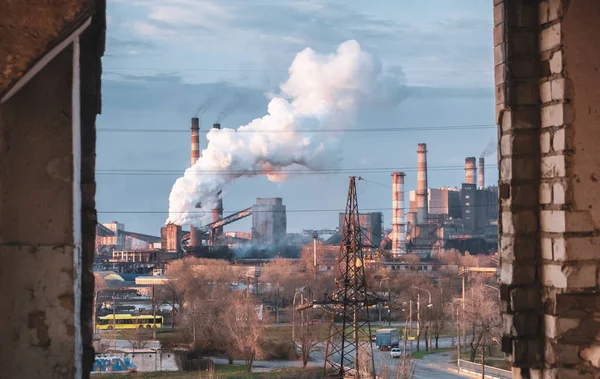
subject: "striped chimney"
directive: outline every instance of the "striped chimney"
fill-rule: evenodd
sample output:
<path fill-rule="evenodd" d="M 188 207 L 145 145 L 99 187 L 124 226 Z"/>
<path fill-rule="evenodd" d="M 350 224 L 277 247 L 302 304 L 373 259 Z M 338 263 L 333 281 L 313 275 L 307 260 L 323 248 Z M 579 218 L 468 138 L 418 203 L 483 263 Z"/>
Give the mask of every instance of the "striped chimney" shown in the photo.
<path fill-rule="evenodd" d="M 191 119 L 191 165 L 195 164 L 199 157 L 199 151 L 200 147 L 199 138 L 199 118 L 195 117 Z"/>
<path fill-rule="evenodd" d="M 465 160 L 465 183 L 468 184 L 476 184 L 477 173 L 476 162 L 476 158 L 474 157 L 467 157 Z"/>
<path fill-rule="evenodd" d="M 405 233 L 404 204 L 404 181 L 405 173 L 401 172 L 394 172 L 392 175 L 392 194 L 393 198 L 392 211 L 392 254 L 395 256 L 406 252 L 405 240 L 406 242 Z"/>
<path fill-rule="evenodd" d="M 221 191 L 218 191 L 217 195 L 218 199 L 217 198 L 216 206 L 212 211 L 212 221 L 214 222 L 218 221 L 223 218 L 223 202 L 221 196 Z M 223 229 L 222 227 L 215 230 L 215 237 L 217 236 L 221 236 L 223 233 Z M 217 123 L 213 124 L 213 129 L 221 129 L 221 127 L 220 123 Z"/>
<path fill-rule="evenodd" d="M 483 157 L 480 157 L 479 159 L 479 163 L 478 170 L 479 168 L 478 177 L 478 185 L 479 189 L 483 189 L 485 184 L 484 170 L 485 160 Z"/>
<path fill-rule="evenodd" d="M 427 149 L 425 143 L 419 143 L 417 153 L 417 167 L 418 165 L 416 198 L 417 202 L 417 224 L 427 224 L 428 220 L 428 195 L 427 172 Z"/>

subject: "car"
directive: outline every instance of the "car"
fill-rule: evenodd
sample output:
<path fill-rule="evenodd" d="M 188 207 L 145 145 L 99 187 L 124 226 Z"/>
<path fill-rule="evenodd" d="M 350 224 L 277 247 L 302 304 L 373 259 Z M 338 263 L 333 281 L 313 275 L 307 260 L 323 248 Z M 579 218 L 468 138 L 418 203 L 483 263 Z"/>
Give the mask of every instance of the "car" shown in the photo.
<path fill-rule="evenodd" d="M 390 352 L 390 357 L 393 358 L 400 358 L 401 354 L 401 350 L 398 348 L 392 348 Z"/>

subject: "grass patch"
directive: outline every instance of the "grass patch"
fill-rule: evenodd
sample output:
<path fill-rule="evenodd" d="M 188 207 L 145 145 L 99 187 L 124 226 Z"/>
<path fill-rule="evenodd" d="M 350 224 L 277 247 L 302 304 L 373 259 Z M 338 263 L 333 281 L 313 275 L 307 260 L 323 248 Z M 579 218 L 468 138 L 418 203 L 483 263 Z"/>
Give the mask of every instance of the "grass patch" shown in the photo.
<path fill-rule="evenodd" d="M 221 378 L 225 379 L 232 378 L 301 378 L 322 378 L 322 368 L 287 368 L 275 370 L 268 372 L 258 372 L 248 373 L 245 365 L 217 365 L 212 378 Z M 207 378 L 210 376 L 206 373 L 188 372 L 150 372 L 146 373 L 110 374 L 101 374 L 97 379 L 113 379 L 122 378 L 129 379 L 133 378 L 138 379 L 192 379 Z"/>
<path fill-rule="evenodd" d="M 433 349 L 430 351 L 422 350 L 418 352 L 413 352 L 412 354 L 412 358 L 416 359 L 420 359 L 427 355 L 452 351 L 455 350 L 452 348 L 441 348 L 437 349 Z"/>

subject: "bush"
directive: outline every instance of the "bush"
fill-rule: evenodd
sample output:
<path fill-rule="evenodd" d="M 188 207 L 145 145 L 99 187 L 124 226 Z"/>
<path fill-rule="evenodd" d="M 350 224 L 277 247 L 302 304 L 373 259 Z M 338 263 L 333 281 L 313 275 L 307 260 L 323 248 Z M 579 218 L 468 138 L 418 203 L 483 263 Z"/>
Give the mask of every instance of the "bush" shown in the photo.
<path fill-rule="evenodd" d="M 261 358 L 267 360 L 295 360 L 299 359 L 299 355 L 296 347 L 293 342 L 289 341 L 275 341 L 271 340 L 263 343 L 262 348 L 263 353 Z"/>

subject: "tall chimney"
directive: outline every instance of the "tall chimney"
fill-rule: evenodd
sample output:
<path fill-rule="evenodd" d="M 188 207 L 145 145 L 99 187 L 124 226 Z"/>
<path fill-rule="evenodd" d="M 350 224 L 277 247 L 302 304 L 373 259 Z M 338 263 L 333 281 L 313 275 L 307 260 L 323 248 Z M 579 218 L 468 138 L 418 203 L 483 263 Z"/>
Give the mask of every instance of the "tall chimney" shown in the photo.
<path fill-rule="evenodd" d="M 212 211 L 212 222 L 215 222 L 223 218 L 223 202 L 221 196 L 222 191 L 221 193 L 220 189 L 217 193 L 218 200 L 217 198 L 216 206 Z M 221 236 L 223 233 L 223 228 L 221 227 L 222 228 L 217 228 L 215 231 L 215 237 Z M 213 124 L 213 129 L 221 129 L 221 127 L 220 123 L 217 123 Z"/>
<path fill-rule="evenodd" d="M 191 165 L 195 164 L 199 157 L 199 118 L 195 117 L 191 119 Z"/>
<path fill-rule="evenodd" d="M 467 157 L 465 160 L 465 183 L 468 184 L 476 184 L 477 171 L 476 166 L 476 158 L 474 157 Z"/>
<path fill-rule="evenodd" d="M 195 117 L 191 119 L 191 165 L 193 166 L 199 158 L 199 118 Z M 198 232 L 194 226 L 190 224 L 190 235 L 189 246 L 195 249 L 199 244 Z"/>
<path fill-rule="evenodd" d="M 428 196 L 427 173 L 427 160 L 426 155 L 427 151 L 425 143 L 419 143 L 417 153 L 417 166 L 418 166 L 416 198 L 417 202 L 417 224 L 426 224 L 428 221 Z"/>
<path fill-rule="evenodd" d="M 479 168 L 478 177 L 478 185 L 479 189 L 483 189 L 485 184 L 484 170 L 485 160 L 483 157 L 480 157 L 479 159 L 479 163 L 478 170 Z"/>
<path fill-rule="evenodd" d="M 392 193 L 393 197 L 392 212 L 392 254 L 395 256 L 406 252 L 405 240 L 406 242 L 405 231 L 404 206 L 404 182 L 405 172 L 394 172 L 392 175 Z"/>

